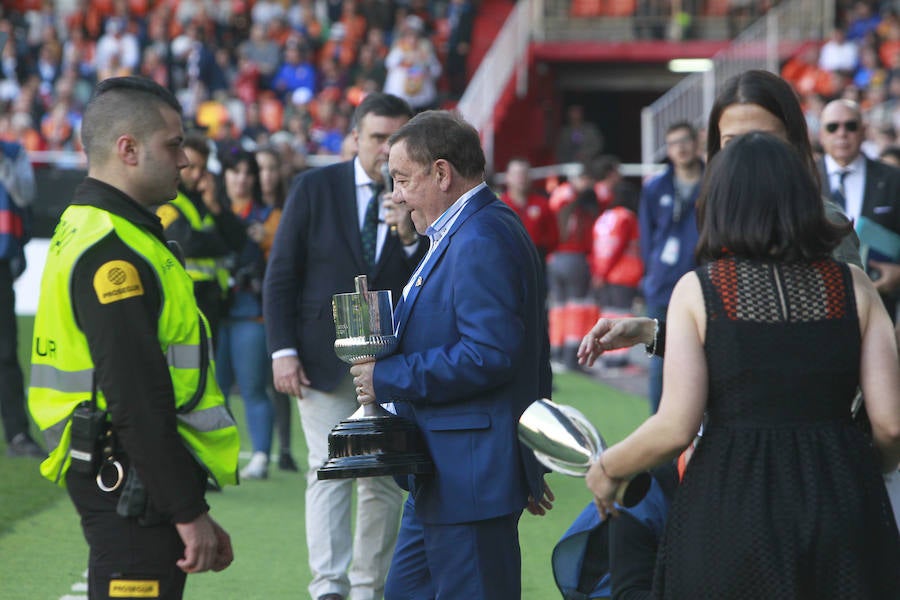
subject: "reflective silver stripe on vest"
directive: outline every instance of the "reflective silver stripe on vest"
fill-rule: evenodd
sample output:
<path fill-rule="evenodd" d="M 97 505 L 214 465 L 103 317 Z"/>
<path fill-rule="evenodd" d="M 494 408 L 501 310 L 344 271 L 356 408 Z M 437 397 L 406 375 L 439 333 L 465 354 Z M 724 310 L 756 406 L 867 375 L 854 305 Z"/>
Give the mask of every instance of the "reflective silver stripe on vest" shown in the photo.
<path fill-rule="evenodd" d="M 48 449 L 48 454 L 53 452 L 58 447 L 65 428 L 69 421 L 69 416 L 48 428 L 41 431 Z"/>
<path fill-rule="evenodd" d="M 208 432 L 235 426 L 233 418 L 224 406 L 218 406 L 207 409 L 177 415 L 178 419 L 192 428 L 196 431 Z M 49 453 L 59 446 L 61 438 L 70 418 L 69 416 L 41 431 Z"/>
<path fill-rule="evenodd" d="M 184 345 L 172 344 L 168 349 L 166 353 L 168 365 L 173 368 L 190 369 L 200 369 L 200 350 L 199 345 Z"/>
<path fill-rule="evenodd" d="M 40 388 L 47 388 L 66 393 L 72 393 L 83 392 L 90 395 L 92 388 L 93 369 L 88 369 L 77 371 L 64 371 L 48 365 L 33 364 L 31 368 L 30 386 Z"/>
<path fill-rule="evenodd" d="M 199 264 L 195 261 L 186 258 L 185 265 L 185 269 L 190 272 L 194 272 L 212 277 L 216 275 L 218 267 Z"/>
<path fill-rule="evenodd" d="M 235 426 L 235 422 L 227 409 L 223 406 L 218 406 L 200 410 L 196 410 L 186 414 L 178 414 L 177 416 L 180 421 L 197 431 L 204 432 L 208 432 Z"/>

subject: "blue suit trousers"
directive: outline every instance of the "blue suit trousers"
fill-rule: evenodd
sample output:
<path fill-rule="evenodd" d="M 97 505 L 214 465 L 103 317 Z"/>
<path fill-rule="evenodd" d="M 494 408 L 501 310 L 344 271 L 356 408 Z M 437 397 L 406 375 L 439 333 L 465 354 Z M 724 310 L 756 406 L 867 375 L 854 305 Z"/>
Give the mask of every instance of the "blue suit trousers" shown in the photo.
<path fill-rule="evenodd" d="M 409 495 L 404 506 L 399 536 L 385 587 L 385 600 L 521 600 L 521 561 L 518 537 L 518 522 L 521 512 L 490 519 L 465 523 L 443 525 L 422 523 L 416 516 L 414 500 Z"/>

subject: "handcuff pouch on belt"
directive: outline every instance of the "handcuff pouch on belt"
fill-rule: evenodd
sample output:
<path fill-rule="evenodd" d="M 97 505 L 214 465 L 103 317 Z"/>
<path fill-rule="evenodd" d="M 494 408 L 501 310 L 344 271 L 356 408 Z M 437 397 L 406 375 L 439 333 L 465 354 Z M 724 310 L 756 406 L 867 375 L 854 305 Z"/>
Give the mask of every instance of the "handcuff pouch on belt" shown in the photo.
<path fill-rule="evenodd" d="M 84 475 L 95 475 L 98 488 L 104 492 L 112 492 L 119 488 L 124 479 L 124 469 L 114 455 L 115 441 L 106 412 L 98 408 L 96 398 L 97 392 L 96 375 L 92 381 L 92 391 L 91 398 L 78 404 L 73 411 L 71 417 L 69 453 L 71 470 Z"/>
<path fill-rule="evenodd" d="M 125 518 L 136 518 L 140 526 L 152 526 L 170 521 L 166 517 L 157 511 L 148 495 L 147 491 L 136 470 L 132 467 L 128 469 L 127 476 L 118 502 L 116 511 L 119 516 Z"/>
<path fill-rule="evenodd" d="M 70 468 L 76 472 L 87 475 L 92 475 L 97 473 L 100 466 L 100 451 L 106 423 L 106 412 L 97 409 L 96 403 L 92 401 L 84 401 L 77 405 L 71 416 L 70 441 L 69 452 L 71 460 Z"/>

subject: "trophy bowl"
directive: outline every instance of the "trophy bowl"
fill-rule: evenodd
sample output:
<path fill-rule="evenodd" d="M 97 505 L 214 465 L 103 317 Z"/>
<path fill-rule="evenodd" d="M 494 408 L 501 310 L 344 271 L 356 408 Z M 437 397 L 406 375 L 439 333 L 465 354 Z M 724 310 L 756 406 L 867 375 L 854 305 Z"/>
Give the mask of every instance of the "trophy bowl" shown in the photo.
<path fill-rule="evenodd" d="M 377 401 L 360 407 L 355 413 L 335 426 L 328 436 L 329 458 L 316 473 L 319 480 L 391 475 L 424 474 L 433 472 L 434 468 L 421 434 L 413 422 L 386 411 Z M 365 275 L 356 277 L 356 292 L 334 295 L 332 304 L 336 332 L 335 351 L 338 358 L 349 364 L 370 362 L 391 354 L 396 350 L 398 339 L 394 332 L 391 291 L 368 291 Z"/>
<path fill-rule="evenodd" d="M 538 461 L 550 470 L 572 476 L 584 477 L 592 464 L 598 460 L 607 446 L 602 436 L 581 412 L 570 406 L 558 404 L 546 399 L 539 399 L 527 407 L 518 421 L 518 436 L 521 442 L 532 449 Z M 615 502 L 626 508 L 633 507 L 641 501 L 649 490 L 651 481 L 649 473 L 643 472 L 620 484 Z"/>

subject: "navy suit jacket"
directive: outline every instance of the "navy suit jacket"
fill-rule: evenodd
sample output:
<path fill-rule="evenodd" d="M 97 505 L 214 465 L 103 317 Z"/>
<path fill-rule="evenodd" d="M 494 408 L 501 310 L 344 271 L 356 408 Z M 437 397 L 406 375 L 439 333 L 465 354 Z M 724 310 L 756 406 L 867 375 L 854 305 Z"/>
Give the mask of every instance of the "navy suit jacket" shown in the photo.
<path fill-rule="evenodd" d="M 900 169 L 872 159 L 865 158 L 866 165 L 863 201 L 861 215 L 866 217 L 896 233 L 900 234 Z M 828 195 L 830 190 L 830 182 L 825 169 L 824 161 L 820 160 L 818 164 L 823 191 Z"/>
<path fill-rule="evenodd" d="M 333 294 L 354 292 L 354 276 L 367 274 L 369 290 L 391 290 L 395 305 L 411 273 L 427 249 L 427 240 L 420 241 L 416 252 L 409 258 L 397 236 L 387 235 L 377 264 L 370 271 L 363 257 L 359 226 L 353 160 L 301 173 L 292 184 L 272 248 L 266 273 L 263 296 L 268 349 L 270 353 L 285 348 L 295 348 L 314 389 L 330 391 L 348 374 L 349 366 L 338 359 L 334 351 L 335 330 L 331 305 Z"/>
<path fill-rule="evenodd" d="M 538 499 L 543 492 L 543 470 L 530 450 L 517 440 L 517 421 L 526 407 L 539 397 L 549 397 L 551 381 L 541 265 L 537 251 L 517 216 L 487 188 L 473 196 L 417 277 L 405 301 L 400 301 L 395 314 L 399 340 L 397 353 L 375 363 L 374 390 L 379 402 L 393 401 L 399 414 L 416 422 L 422 433 L 437 469 L 433 475 L 408 478 L 418 517 L 423 523 L 444 524 L 478 521 L 523 510 L 529 494 Z"/>
<path fill-rule="evenodd" d="M 880 162 L 867 159 L 866 164 L 866 179 L 862 210 L 861 214 L 900 235 L 900 169 Z"/>

